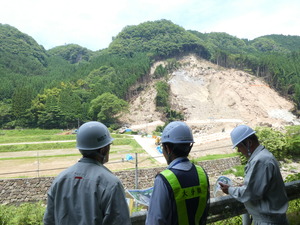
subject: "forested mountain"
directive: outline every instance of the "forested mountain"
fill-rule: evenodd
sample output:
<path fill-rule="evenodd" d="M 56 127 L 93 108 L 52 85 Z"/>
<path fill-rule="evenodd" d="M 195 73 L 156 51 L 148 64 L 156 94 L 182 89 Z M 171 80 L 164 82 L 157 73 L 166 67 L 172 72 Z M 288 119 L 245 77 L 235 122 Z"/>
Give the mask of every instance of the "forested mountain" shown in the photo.
<path fill-rule="evenodd" d="M 116 125 L 121 112 L 127 110 L 127 103 L 132 93 L 137 93 L 145 87 L 139 81 L 148 80 L 151 64 L 159 60 L 166 60 L 166 66 L 160 66 L 155 73 L 157 78 L 166 76 L 173 69 L 179 66 L 175 58 L 191 53 L 224 67 L 241 69 L 263 78 L 273 87 L 283 95 L 294 100 L 300 110 L 300 36 L 271 35 L 263 36 L 252 40 L 240 39 L 225 33 L 203 33 L 196 31 L 189 31 L 167 20 L 158 20 L 125 27 L 113 40 L 107 49 L 94 52 L 78 45 L 74 44 L 59 46 L 47 51 L 31 37 L 8 25 L 0 24 L 0 128 L 24 127 L 59 128 L 71 128 L 77 126 L 78 122 L 90 120 L 100 120 L 111 126 Z M 175 112 L 168 108 L 166 118 Z M 167 94 L 167 86 L 163 93 Z M 166 100 L 166 95 L 160 97 Z"/>
<path fill-rule="evenodd" d="M 20 73 L 27 75 L 35 75 L 43 73 L 45 68 L 47 65 L 47 57 L 46 50 L 41 46 L 32 38 L 26 34 L 22 33 L 12 26 L 0 24 L 0 49 L 1 53 L 0 58 L 0 63 L 3 67 L 8 69 L 13 72 Z"/>
<path fill-rule="evenodd" d="M 155 59 L 168 58 L 177 56 L 191 52 L 195 53 L 200 56 L 206 59 L 209 59 L 210 55 L 209 51 L 206 49 L 205 44 L 202 40 L 191 34 L 181 27 L 174 24 L 170 21 L 166 20 L 161 20 L 159 21 L 142 23 L 136 26 L 128 26 L 123 29 L 116 37 L 109 46 L 108 51 L 114 54 L 121 54 L 129 56 L 137 52 L 146 52 L 151 58 Z"/>
<path fill-rule="evenodd" d="M 88 50 L 88 49 L 75 44 L 69 44 L 67 45 L 55 47 L 49 50 L 48 53 L 51 56 L 59 56 L 66 60 L 72 64 L 73 64 L 83 61 L 81 60 L 89 61 L 89 60 L 93 54 L 94 53 L 90 50 Z"/>
<path fill-rule="evenodd" d="M 292 52 L 295 51 L 299 51 L 300 49 L 300 38 L 299 36 L 295 36 L 287 35 L 288 36 L 282 35 L 278 35 L 272 34 L 274 35 L 266 35 L 258 38 L 256 39 L 265 38 L 271 40 L 273 40 L 275 43 L 283 48 L 288 50 Z M 254 40 L 256 40 L 255 38 Z"/>
<path fill-rule="evenodd" d="M 0 101 L 6 99 L 11 99 L 14 92 L 15 87 L 23 85 L 25 82 L 27 86 L 28 85 L 39 82 L 38 80 L 34 81 L 31 79 L 29 77 L 36 76 L 41 75 L 41 76 L 45 75 L 46 71 L 47 61 L 47 54 L 45 49 L 41 46 L 33 39 L 29 36 L 19 31 L 15 28 L 8 25 L 4 25 L 0 24 L 0 75 L 1 79 L 0 86 Z M 28 76 L 28 80 L 23 79 Z"/>

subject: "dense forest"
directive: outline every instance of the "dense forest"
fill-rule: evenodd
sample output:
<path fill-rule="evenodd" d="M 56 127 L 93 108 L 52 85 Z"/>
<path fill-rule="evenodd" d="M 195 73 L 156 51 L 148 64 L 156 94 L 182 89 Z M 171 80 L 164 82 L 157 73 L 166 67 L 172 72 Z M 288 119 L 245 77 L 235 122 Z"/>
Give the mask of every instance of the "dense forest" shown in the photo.
<path fill-rule="evenodd" d="M 47 128 L 73 128 L 85 121 L 92 120 L 100 120 L 109 126 L 118 127 L 118 116 L 128 108 L 128 100 L 144 88 L 143 83 L 148 79 L 151 65 L 158 60 L 165 60 L 169 63 L 165 67 L 159 66 L 155 72 L 155 78 L 160 79 L 179 66 L 176 60 L 178 57 L 192 53 L 221 66 L 240 69 L 262 78 L 266 81 L 282 95 L 291 99 L 295 102 L 295 113 L 300 109 L 300 36 L 270 35 L 263 36 L 252 40 L 240 39 L 225 33 L 202 33 L 197 31 L 187 30 L 167 20 L 160 20 L 147 22 L 134 26 L 127 26 L 113 39 L 108 48 L 97 51 L 93 51 L 75 44 L 60 46 L 46 50 L 31 37 L 23 33 L 10 25 L 0 24 L 0 128 L 32 127 Z M 156 103 L 159 108 L 164 107 L 166 121 L 172 115 L 182 116 L 171 109 L 167 102 L 168 88 L 164 82 L 157 84 L 158 92 Z"/>

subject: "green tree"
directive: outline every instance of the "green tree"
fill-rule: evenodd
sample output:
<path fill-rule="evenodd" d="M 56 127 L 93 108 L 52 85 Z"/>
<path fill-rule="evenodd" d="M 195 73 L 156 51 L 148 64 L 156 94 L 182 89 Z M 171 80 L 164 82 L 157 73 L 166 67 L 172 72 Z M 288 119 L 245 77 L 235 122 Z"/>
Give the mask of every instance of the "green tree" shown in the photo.
<path fill-rule="evenodd" d="M 299 157 L 300 155 L 300 126 L 298 125 L 294 126 L 290 126 L 286 127 L 286 136 L 287 144 L 286 148 L 288 152 L 288 154 L 294 157 L 295 156 Z"/>
<path fill-rule="evenodd" d="M 82 119 L 81 112 L 82 114 L 82 109 L 81 100 L 79 96 L 70 89 L 68 88 L 64 88 L 60 93 L 58 99 L 58 104 L 57 104 L 61 111 L 61 114 L 63 114 L 65 119 L 64 124 L 66 124 L 67 128 L 73 128 L 77 126 L 79 118 L 80 120 Z"/>
<path fill-rule="evenodd" d="M 157 78 L 165 77 L 168 73 L 168 71 L 164 66 L 160 64 L 161 65 L 157 66 L 154 72 L 154 77 Z"/>
<path fill-rule="evenodd" d="M 11 104 L 6 103 L 4 102 L 0 102 L 0 123 L 2 126 L 2 127 L 6 128 L 5 125 L 10 122 L 12 121 L 12 115 L 11 108 Z M 8 128 L 10 128 L 9 126 Z"/>
<path fill-rule="evenodd" d="M 101 66 L 101 67 L 92 71 L 91 71 L 86 80 L 89 85 L 90 88 L 92 93 L 93 93 L 93 96 L 97 96 L 102 94 L 106 92 L 111 92 L 115 89 L 114 84 L 112 81 L 115 75 L 116 77 L 116 72 L 114 68 L 112 67 L 105 66 Z"/>
<path fill-rule="evenodd" d="M 169 108 L 170 107 L 169 100 L 169 94 L 170 88 L 167 82 L 162 81 L 158 81 L 160 82 L 157 82 L 156 87 L 157 94 L 155 100 L 156 104 L 156 108 L 157 107 Z"/>
<path fill-rule="evenodd" d="M 14 94 L 12 98 L 12 112 L 17 121 L 17 124 L 15 124 L 19 126 L 23 126 L 26 124 L 26 120 L 25 119 L 27 111 L 31 106 L 31 101 L 33 97 L 33 95 L 32 90 L 28 87 L 18 87 L 20 88 L 16 88 Z"/>
<path fill-rule="evenodd" d="M 38 116 L 38 125 L 43 128 L 45 129 L 64 128 L 66 127 L 67 123 L 64 114 L 59 106 L 57 96 L 48 96 L 45 102 L 45 110 L 40 112 Z"/>
<path fill-rule="evenodd" d="M 300 109 L 300 83 L 296 83 L 295 86 L 295 93 L 293 97 L 294 101 L 296 104 L 298 109 Z"/>
<path fill-rule="evenodd" d="M 45 89 L 43 94 L 38 94 L 35 99 L 33 99 L 31 107 L 28 111 L 28 115 L 30 119 L 30 121 L 29 126 L 34 127 L 38 126 L 44 128 L 48 128 L 47 122 L 52 123 L 48 126 L 52 128 L 55 128 L 53 124 L 59 124 L 59 127 L 62 127 L 63 124 L 60 124 L 61 121 L 50 121 L 53 119 L 57 118 L 61 118 L 62 114 L 61 110 L 59 109 L 58 102 L 59 93 L 61 92 L 61 89 L 57 88 L 52 88 L 54 89 Z M 58 113 L 59 111 L 60 116 L 56 116 L 55 113 Z"/>
<path fill-rule="evenodd" d="M 105 93 L 92 100 L 89 112 L 93 120 L 98 120 L 106 124 L 111 124 L 116 122 L 118 117 L 120 114 L 128 109 L 128 103 L 125 101 L 110 93 Z"/>

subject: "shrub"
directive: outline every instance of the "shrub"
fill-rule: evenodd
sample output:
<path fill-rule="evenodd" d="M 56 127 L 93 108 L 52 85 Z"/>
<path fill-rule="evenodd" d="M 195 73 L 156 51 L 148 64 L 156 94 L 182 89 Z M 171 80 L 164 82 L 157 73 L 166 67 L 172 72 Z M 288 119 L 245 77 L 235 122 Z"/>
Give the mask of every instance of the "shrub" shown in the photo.
<path fill-rule="evenodd" d="M 279 131 L 273 129 L 268 127 L 259 127 L 257 128 L 256 129 L 256 133 L 259 139 L 260 143 L 266 147 L 269 151 L 273 153 L 277 160 L 281 160 L 285 158 L 287 156 L 287 152 L 286 147 L 287 143 L 285 135 Z"/>
<path fill-rule="evenodd" d="M 18 206 L 12 206 L 0 205 L 0 224 L 3 225 L 41 225 L 42 223 L 44 213 L 45 209 L 45 205 L 44 207 L 41 201 L 37 203 L 24 203 Z"/>
<path fill-rule="evenodd" d="M 300 156 L 300 126 L 298 125 L 296 126 L 292 126 L 286 127 L 287 133 L 286 131 L 286 136 L 287 144 L 286 148 L 289 155 L 298 156 Z"/>
<path fill-rule="evenodd" d="M 295 225 L 299 224 L 300 218 L 300 199 L 297 199 L 289 202 L 289 207 L 287 212 L 287 216 L 290 223 L 290 225 Z M 292 174 L 287 176 L 285 180 L 285 182 L 289 182 L 293 181 L 300 180 L 300 173 L 296 173 L 298 174 Z"/>

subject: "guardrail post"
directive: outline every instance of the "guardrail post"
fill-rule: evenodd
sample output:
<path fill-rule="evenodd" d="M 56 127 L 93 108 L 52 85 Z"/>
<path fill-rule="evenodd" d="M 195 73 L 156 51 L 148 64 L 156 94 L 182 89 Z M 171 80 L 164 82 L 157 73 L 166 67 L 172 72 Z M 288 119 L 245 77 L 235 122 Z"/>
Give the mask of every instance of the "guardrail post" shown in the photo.
<path fill-rule="evenodd" d="M 251 221 L 250 216 L 248 213 L 246 213 L 242 215 L 242 224 L 245 225 L 251 225 Z"/>

